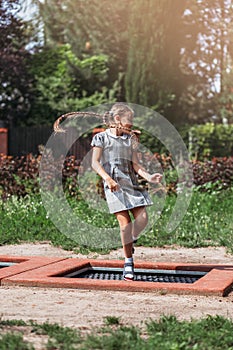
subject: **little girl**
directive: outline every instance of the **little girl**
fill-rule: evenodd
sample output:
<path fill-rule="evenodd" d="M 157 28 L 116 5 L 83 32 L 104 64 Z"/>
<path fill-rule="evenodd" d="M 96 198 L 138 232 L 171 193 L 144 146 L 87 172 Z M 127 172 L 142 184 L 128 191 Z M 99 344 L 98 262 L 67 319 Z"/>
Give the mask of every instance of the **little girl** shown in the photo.
<path fill-rule="evenodd" d="M 103 132 L 96 134 L 91 143 L 93 147 L 92 164 L 93 169 L 101 176 L 104 182 L 104 190 L 106 199 L 110 213 L 114 213 L 119 223 L 122 243 L 125 257 L 123 276 L 125 280 L 134 280 L 133 246 L 142 230 L 146 227 L 148 220 L 147 213 L 145 207 L 152 204 L 152 202 L 147 191 L 140 188 L 137 180 L 136 173 L 148 181 L 148 182 L 157 183 L 161 181 L 162 175 L 157 173 L 151 175 L 142 168 L 139 164 L 135 147 L 135 133 L 131 130 L 133 121 L 134 113 L 130 107 L 122 103 L 115 103 L 112 107 L 109 113 L 111 119 L 109 122 L 109 128 Z M 134 218 L 134 222 L 131 221 L 130 212 Z"/>
<path fill-rule="evenodd" d="M 92 166 L 96 173 L 100 175 L 104 183 L 104 190 L 106 199 L 110 213 L 114 213 L 119 223 L 121 238 L 125 259 L 123 274 L 123 278 L 130 281 L 134 279 L 134 270 L 133 255 L 134 249 L 133 245 L 149 221 L 145 207 L 153 204 L 147 191 L 139 186 L 138 180 L 136 174 L 147 180 L 148 182 L 157 183 L 161 182 L 162 174 L 156 173 L 151 175 L 140 165 L 137 156 L 137 131 L 132 131 L 134 112 L 130 107 L 123 103 L 117 103 L 112 106 L 110 111 L 105 113 L 103 116 L 96 113 L 86 112 L 72 112 L 59 117 L 54 124 L 55 133 L 65 131 L 58 125 L 63 121 L 68 118 L 78 117 L 79 115 L 100 117 L 108 127 L 105 131 L 99 133 L 94 136 L 91 144 L 93 147 L 92 162 Z M 134 220 L 132 223 L 130 213 L 133 215 Z"/>

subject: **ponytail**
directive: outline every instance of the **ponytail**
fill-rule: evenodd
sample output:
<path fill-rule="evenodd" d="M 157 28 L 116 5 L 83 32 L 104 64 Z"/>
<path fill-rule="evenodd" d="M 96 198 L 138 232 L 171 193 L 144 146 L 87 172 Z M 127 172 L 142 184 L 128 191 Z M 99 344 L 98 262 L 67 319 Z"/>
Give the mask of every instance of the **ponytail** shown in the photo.
<path fill-rule="evenodd" d="M 109 117 L 108 116 L 109 112 L 104 113 L 103 115 L 93 112 L 71 112 L 61 116 L 54 122 L 53 127 L 55 133 L 60 133 L 65 132 L 65 129 L 61 128 L 60 124 L 64 121 L 68 119 L 70 119 L 80 117 L 96 117 L 102 120 L 102 122 L 104 125 L 108 125 L 109 121 Z"/>
<path fill-rule="evenodd" d="M 66 114 L 62 115 L 54 122 L 53 127 L 54 131 L 57 133 L 65 132 L 65 130 L 64 129 L 60 127 L 60 124 L 67 119 L 70 119 L 80 117 L 94 117 L 99 118 L 102 122 L 102 124 L 108 127 L 111 126 L 109 125 L 114 126 L 114 117 L 115 115 L 119 115 L 121 116 L 125 114 L 123 113 L 129 112 L 133 114 L 131 115 L 134 115 L 134 111 L 128 106 L 124 103 L 118 102 L 113 105 L 110 111 L 105 112 L 103 115 L 98 113 L 92 112 L 70 112 Z"/>
<path fill-rule="evenodd" d="M 95 112 L 70 112 L 60 116 L 55 122 L 54 121 L 53 128 L 55 133 L 63 133 L 66 131 L 60 125 L 64 120 L 71 119 L 81 117 L 94 117 L 99 118 L 102 122 L 102 124 L 108 127 L 114 127 L 119 129 L 123 129 L 122 128 L 122 127 L 117 125 L 114 121 L 114 117 L 117 115 L 122 116 L 126 113 L 128 112 L 132 113 L 133 116 L 134 112 L 130 107 L 123 103 L 119 102 L 120 103 L 115 103 L 112 107 L 110 111 L 105 112 L 104 114 L 100 114 Z M 140 132 L 141 131 L 135 130 L 130 130 L 129 128 L 128 132 L 131 136 L 133 148 L 136 149 L 138 145 L 138 139 Z M 126 132 L 128 128 L 123 128 Z"/>

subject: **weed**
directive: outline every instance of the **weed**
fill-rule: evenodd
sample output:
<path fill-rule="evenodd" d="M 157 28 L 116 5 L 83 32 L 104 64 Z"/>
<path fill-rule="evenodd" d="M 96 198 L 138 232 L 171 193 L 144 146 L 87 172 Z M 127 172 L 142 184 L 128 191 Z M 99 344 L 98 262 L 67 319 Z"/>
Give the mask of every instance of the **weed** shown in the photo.
<path fill-rule="evenodd" d="M 170 316 L 161 316 L 159 320 L 150 320 L 145 323 L 147 331 L 143 330 L 143 336 L 139 327 L 119 325 L 119 327 L 111 329 L 111 327 L 104 328 L 102 330 L 94 330 L 90 333 L 81 336 L 77 330 L 55 324 L 51 324 L 47 322 L 43 324 L 37 324 L 31 321 L 26 326 L 33 327 L 33 331 L 37 334 L 44 334 L 48 336 L 46 348 L 48 350 L 56 349 L 57 350 L 92 350 L 96 349 L 105 350 L 122 350 L 126 349 L 133 350 L 149 350 L 153 349 L 160 350 L 168 349 L 177 350 L 212 350 L 233 349 L 233 341 L 232 337 L 233 331 L 233 321 L 220 316 L 208 316 L 199 320 L 183 321 L 178 321 L 176 317 L 172 315 Z M 23 341 L 23 335 L 9 332 L 0 336 L 1 346 L 1 350 L 33 350 L 34 346 Z M 120 321 L 117 317 L 109 316 L 104 319 L 109 323 Z M 11 325 L 21 324 L 21 321 L 14 320 Z"/>
<path fill-rule="evenodd" d="M 35 348 L 30 344 L 24 341 L 23 338 L 22 334 L 21 334 L 9 332 L 0 336 L 0 344 L 1 350 L 34 350 Z"/>
<path fill-rule="evenodd" d="M 109 316 L 105 317 L 105 324 L 108 325 L 119 325 L 120 323 L 120 318 L 115 316 Z"/>

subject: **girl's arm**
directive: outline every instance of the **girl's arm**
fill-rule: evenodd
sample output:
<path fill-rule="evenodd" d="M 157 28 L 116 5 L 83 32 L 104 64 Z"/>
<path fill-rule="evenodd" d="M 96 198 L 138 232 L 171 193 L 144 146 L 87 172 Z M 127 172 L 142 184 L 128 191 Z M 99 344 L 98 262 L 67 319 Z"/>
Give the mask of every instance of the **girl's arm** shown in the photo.
<path fill-rule="evenodd" d="M 100 147 L 93 147 L 92 162 L 92 167 L 95 172 L 101 176 L 101 177 L 106 183 L 112 192 L 113 191 L 117 191 L 119 190 L 119 186 L 107 173 L 102 166 L 100 162 L 100 161 L 102 154 L 102 148 Z"/>
<path fill-rule="evenodd" d="M 155 183 L 159 183 L 161 181 L 162 177 L 163 176 L 159 173 L 150 174 L 139 164 L 138 155 L 137 157 L 137 152 L 133 152 L 132 160 L 133 164 L 133 167 L 136 173 L 143 178 L 149 182 Z"/>

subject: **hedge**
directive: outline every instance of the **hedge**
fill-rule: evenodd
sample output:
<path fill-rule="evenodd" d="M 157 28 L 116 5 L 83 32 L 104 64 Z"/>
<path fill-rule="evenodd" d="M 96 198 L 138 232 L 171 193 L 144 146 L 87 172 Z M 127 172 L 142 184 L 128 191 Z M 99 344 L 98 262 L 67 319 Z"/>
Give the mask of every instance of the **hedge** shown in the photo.
<path fill-rule="evenodd" d="M 33 193 L 39 193 L 39 169 L 41 158 L 41 156 L 34 156 L 30 154 L 26 156 L 16 157 L 12 157 L 0 155 L 0 198 L 7 199 L 11 194 L 20 197 Z M 212 184 L 210 188 L 225 189 L 233 185 L 233 157 L 216 157 L 211 160 L 203 161 L 199 161 L 195 160 L 191 162 L 194 176 L 194 185 L 199 187 L 203 190 L 208 190 L 208 185 Z M 65 159 L 62 176 L 63 180 L 64 188 L 71 195 L 77 195 L 78 189 L 78 173 L 82 170 L 78 161 L 72 156 L 70 156 Z M 155 157 L 160 164 L 166 176 L 167 187 L 175 191 L 177 181 L 176 176 L 168 174 L 175 171 L 172 164 L 171 157 L 164 155 L 154 154 L 153 157 Z M 48 176 L 53 176 L 52 171 L 51 173 L 52 165 L 49 161 L 47 165 Z"/>
<path fill-rule="evenodd" d="M 228 125 L 209 123 L 201 125 L 196 125 L 190 128 L 189 133 L 189 140 L 188 144 L 189 152 L 191 158 L 201 160 L 208 158 L 210 159 L 214 157 L 229 157 L 233 155 L 233 124 Z"/>

